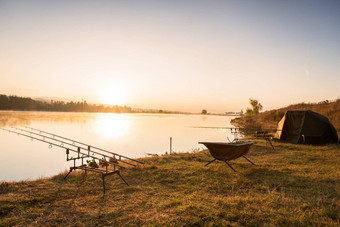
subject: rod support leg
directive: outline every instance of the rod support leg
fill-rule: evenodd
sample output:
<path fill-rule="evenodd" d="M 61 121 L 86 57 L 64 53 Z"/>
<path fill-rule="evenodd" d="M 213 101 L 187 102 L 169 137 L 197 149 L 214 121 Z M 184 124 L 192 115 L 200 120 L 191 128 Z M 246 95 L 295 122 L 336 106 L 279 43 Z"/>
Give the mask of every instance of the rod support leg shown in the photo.
<path fill-rule="evenodd" d="M 71 167 L 68 173 L 67 173 L 63 179 L 65 180 L 68 176 L 73 170 Z"/>
<path fill-rule="evenodd" d="M 103 191 L 105 195 L 106 190 L 105 185 L 105 175 L 102 175 L 103 187 Z"/>
<path fill-rule="evenodd" d="M 121 179 L 125 182 L 128 187 L 129 185 L 125 179 L 121 176 L 120 172 L 117 172 L 117 173 Z"/>

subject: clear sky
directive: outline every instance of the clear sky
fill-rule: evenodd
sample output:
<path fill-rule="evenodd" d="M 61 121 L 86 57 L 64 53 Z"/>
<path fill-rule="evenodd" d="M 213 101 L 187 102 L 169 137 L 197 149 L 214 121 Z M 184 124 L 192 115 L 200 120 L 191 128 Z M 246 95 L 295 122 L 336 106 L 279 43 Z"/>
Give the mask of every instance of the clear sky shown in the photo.
<path fill-rule="evenodd" d="M 225 0 L 221 1 L 179 0 L 164 1 L 160 0 L 110 1 L 65 0 L 65 1 L 0 0 L 0 94 L 40 97 L 56 97 L 77 100 L 83 99 L 95 103 L 124 104 L 134 107 L 155 108 L 199 112 L 203 109 L 213 112 L 238 111 L 247 107 L 249 98 L 257 98 L 267 110 L 301 102 L 318 102 L 326 99 L 333 100 L 340 96 L 340 0 L 284 0 L 280 1 L 266 0 Z"/>

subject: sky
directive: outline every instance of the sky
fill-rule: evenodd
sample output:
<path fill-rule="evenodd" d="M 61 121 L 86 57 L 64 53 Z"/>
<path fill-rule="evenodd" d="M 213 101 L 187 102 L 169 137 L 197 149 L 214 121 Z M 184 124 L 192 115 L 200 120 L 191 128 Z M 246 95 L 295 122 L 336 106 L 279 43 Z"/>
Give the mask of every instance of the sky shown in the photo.
<path fill-rule="evenodd" d="M 340 98 L 340 0 L 287 0 L 283 1 L 263 0 L 211 0 L 207 1 L 195 0 L 173 0 L 169 1 L 155 0 L 92 1 L 84 0 L 35 1 L 29 0 L 0 0 L 0 94 L 34 97 L 55 97 L 76 101 L 85 100 L 90 103 L 118 104 L 135 107 L 196 112 L 206 109 L 211 112 L 239 111 L 249 106 L 249 98 L 258 99 L 266 111 L 301 102 L 316 102 Z"/>

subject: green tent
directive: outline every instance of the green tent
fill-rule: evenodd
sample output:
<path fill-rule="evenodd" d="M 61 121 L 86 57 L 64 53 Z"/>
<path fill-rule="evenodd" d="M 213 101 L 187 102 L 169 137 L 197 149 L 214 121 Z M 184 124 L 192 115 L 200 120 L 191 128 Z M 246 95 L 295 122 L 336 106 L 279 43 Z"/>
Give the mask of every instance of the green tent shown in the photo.
<path fill-rule="evenodd" d="M 295 110 L 287 111 L 286 113 L 279 123 L 277 128 L 278 130 L 275 135 L 275 138 L 288 142 L 296 144 L 313 144 L 338 143 L 338 136 L 336 131 L 334 127 L 331 123 L 328 118 L 315 112 L 309 110 L 305 111 Z"/>

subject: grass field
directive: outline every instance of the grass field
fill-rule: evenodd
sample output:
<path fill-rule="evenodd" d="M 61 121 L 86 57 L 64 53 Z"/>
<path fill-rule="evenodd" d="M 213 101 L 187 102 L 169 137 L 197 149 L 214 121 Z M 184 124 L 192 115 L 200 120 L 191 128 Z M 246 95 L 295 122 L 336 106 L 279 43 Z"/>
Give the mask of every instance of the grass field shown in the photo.
<path fill-rule="evenodd" d="M 242 158 L 230 162 L 239 173 L 233 172 L 225 163 L 217 161 L 204 168 L 204 164 L 213 159 L 207 151 L 178 154 L 147 158 L 144 165 L 122 171 L 122 175 L 132 186 L 127 186 L 115 175 L 107 177 L 107 192 L 103 196 L 101 176 L 89 173 L 85 178 L 83 173 L 72 173 L 64 182 L 63 177 L 65 173 L 50 178 L 12 183 L 0 183 L 0 226 L 18 225 L 23 226 L 98 226 L 110 225 L 125 226 L 184 226 L 306 226 L 340 226 L 340 189 L 339 185 L 340 144 L 321 146 L 296 145 L 274 142 L 276 150 L 265 150 L 264 141 L 258 140 L 252 147 L 247 157 L 257 164 L 254 166 Z"/>

